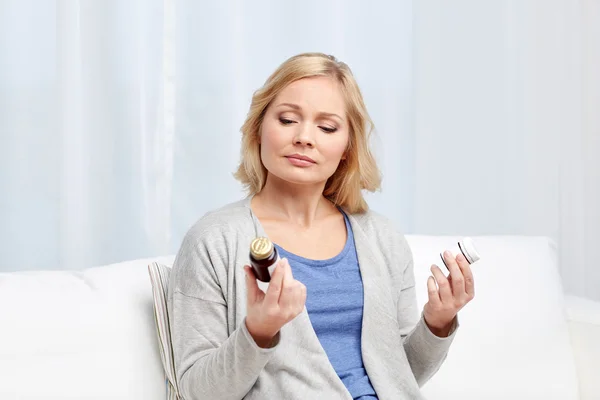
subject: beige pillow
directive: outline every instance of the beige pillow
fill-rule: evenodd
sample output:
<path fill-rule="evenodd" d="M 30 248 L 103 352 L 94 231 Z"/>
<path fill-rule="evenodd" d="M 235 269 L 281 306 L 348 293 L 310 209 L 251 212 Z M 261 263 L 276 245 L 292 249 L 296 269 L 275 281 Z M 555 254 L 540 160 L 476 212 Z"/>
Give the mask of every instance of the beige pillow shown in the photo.
<path fill-rule="evenodd" d="M 167 389 L 167 400 L 178 400 L 181 398 L 179 393 L 175 375 L 173 351 L 172 349 L 167 304 L 167 291 L 170 272 L 171 268 L 156 262 L 152 262 L 148 267 L 153 292 L 154 306 L 154 313 L 159 343 L 160 354 L 166 377 Z"/>

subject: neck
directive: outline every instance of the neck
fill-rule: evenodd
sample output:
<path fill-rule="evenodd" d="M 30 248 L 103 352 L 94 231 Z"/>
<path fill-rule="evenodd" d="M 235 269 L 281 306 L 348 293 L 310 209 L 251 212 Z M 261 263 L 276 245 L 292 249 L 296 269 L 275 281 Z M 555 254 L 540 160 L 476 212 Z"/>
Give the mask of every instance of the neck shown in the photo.
<path fill-rule="evenodd" d="M 309 227 L 317 220 L 330 213 L 334 205 L 322 195 L 326 183 L 311 185 L 303 185 L 291 184 L 269 174 L 264 187 L 261 192 L 254 196 L 253 203 L 260 209 L 259 213 L 273 219 L 284 220 L 290 221 L 304 227 Z"/>

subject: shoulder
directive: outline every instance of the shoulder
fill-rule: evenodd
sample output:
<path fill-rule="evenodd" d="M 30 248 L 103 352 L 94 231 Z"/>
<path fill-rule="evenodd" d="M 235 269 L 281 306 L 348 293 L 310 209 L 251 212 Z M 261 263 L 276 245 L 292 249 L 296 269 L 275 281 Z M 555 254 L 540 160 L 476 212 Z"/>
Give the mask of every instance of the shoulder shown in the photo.
<path fill-rule="evenodd" d="M 374 235 L 379 238 L 383 238 L 388 237 L 394 240 L 406 240 L 402 231 L 397 224 L 392 221 L 391 219 L 380 213 L 371 209 L 361 213 L 348 214 L 355 220 L 357 224 L 363 231 L 369 235 Z"/>
<path fill-rule="evenodd" d="M 370 209 L 362 213 L 349 214 L 350 219 L 355 221 L 355 226 L 364 232 L 364 237 L 370 241 L 371 246 L 377 248 L 383 255 L 387 259 L 402 259 L 408 262 L 412 262 L 412 253 L 409 244 L 403 231 L 393 220 L 378 212 Z"/>
<path fill-rule="evenodd" d="M 239 200 L 207 212 L 190 227 L 183 238 L 174 264 L 178 264 L 177 260 L 186 260 L 190 258 L 200 258 L 225 261 L 237 245 L 239 237 L 252 237 L 256 231 L 251 211 L 246 200 Z"/>
<path fill-rule="evenodd" d="M 189 229 L 185 235 L 184 242 L 203 243 L 209 242 L 221 239 L 222 240 L 240 233 L 253 230 L 253 223 L 251 211 L 245 199 L 230 203 L 207 212 L 196 221 Z"/>
<path fill-rule="evenodd" d="M 236 249 L 239 244 L 239 237 L 251 237 L 254 227 L 251 211 L 245 200 L 240 200 L 207 212 L 196 221 L 185 234 L 176 255 L 173 265 L 170 282 L 170 290 L 177 290 L 196 297 L 204 296 L 206 290 L 212 290 L 209 282 L 226 282 L 229 268 L 235 262 Z"/>

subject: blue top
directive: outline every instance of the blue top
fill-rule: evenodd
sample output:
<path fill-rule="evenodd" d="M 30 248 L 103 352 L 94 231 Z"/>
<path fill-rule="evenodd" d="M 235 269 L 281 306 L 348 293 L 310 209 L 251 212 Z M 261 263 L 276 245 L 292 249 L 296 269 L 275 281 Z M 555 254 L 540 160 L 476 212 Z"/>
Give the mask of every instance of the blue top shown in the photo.
<path fill-rule="evenodd" d="M 347 239 L 344 249 L 335 257 L 325 260 L 313 260 L 301 257 L 285 250 L 275 244 L 281 258 L 287 258 L 292 268 L 295 279 L 303 283 L 307 289 L 306 307 L 315 332 L 334 369 L 354 399 L 365 400 L 373 400 L 378 399 L 364 368 L 361 351 L 361 339 L 363 308 L 363 286 L 354 241 L 353 231 L 346 215 L 344 214 L 347 232 Z"/>

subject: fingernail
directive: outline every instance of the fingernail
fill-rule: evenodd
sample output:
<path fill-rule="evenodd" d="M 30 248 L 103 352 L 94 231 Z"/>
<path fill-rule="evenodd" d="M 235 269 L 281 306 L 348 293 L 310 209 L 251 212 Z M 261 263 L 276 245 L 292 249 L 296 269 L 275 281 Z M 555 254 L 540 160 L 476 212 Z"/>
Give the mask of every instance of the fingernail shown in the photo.
<path fill-rule="evenodd" d="M 448 250 L 447 249 L 444 253 L 445 256 L 447 257 L 451 257 L 452 255 L 450 251 Z"/>

